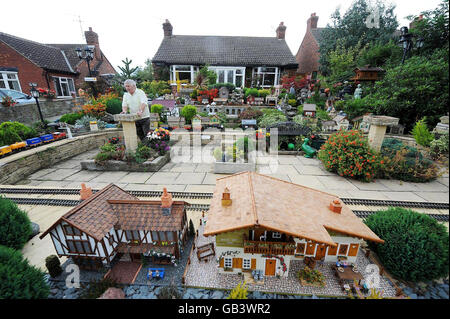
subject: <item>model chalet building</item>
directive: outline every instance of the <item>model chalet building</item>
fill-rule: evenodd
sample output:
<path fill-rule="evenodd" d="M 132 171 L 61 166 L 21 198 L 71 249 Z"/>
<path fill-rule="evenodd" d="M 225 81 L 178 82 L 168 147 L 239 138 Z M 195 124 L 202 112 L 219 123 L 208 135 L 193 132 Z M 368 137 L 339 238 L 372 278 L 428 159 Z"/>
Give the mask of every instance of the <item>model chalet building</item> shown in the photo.
<path fill-rule="evenodd" d="M 129 194 L 114 184 L 110 184 L 100 191 L 94 194 L 83 188 L 84 201 L 64 215 L 54 224 L 40 236 L 41 239 L 50 233 L 58 257 L 64 256 L 71 257 L 75 263 L 88 268 L 97 268 L 110 265 L 114 258 L 119 258 L 125 254 L 129 255 L 131 261 L 141 261 L 142 254 L 151 255 L 154 263 L 170 263 L 172 258 L 179 258 L 186 240 L 187 230 L 186 207 L 187 203 L 179 201 L 173 201 L 171 195 L 165 188 L 160 201 L 151 201 L 141 200 Z"/>
<path fill-rule="evenodd" d="M 288 276 L 290 260 L 309 258 L 331 262 L 343 259 L 355 263 L 362 239 L 382 243 L 384 242 L 366 226 L 339 198 L 334 195 L 252 172 L 244 172 L 217 180 L 216 186 L 204 232 L 205 236 L 215 236 L 216 254 L 219 258 L 219 272 L 234 273 L 250 270 L 261 270 L 265 276 Z"/>

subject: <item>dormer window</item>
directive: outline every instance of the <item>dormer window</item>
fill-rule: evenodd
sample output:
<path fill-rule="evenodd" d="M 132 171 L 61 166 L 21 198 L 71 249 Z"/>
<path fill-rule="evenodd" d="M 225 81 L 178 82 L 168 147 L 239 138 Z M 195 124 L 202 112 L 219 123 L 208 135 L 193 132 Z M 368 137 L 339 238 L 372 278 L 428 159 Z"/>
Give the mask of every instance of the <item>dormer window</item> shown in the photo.
<path fill-rule="evenodd" d="M 277 232 L 273 232 L 272 234 L 272 238 L 276 239 L 280 239 L 281 237 L 281 233 Z"/>

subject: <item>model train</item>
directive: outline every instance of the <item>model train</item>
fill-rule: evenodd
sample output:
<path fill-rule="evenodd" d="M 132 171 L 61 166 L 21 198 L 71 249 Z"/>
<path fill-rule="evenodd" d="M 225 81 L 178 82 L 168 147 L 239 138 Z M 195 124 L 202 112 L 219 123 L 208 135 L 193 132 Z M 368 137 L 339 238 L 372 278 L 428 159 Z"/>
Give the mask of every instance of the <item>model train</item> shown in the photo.
<path fill-rule="evenodd" d="M 7 146 L 0 147 L 0 157 L 2 157 L 18 152 L 34 147 L 45 144 L 62 139 L 67 137 L 65 132 L 55 132 L 51 134 L 47 134 L 37 137 L 28 139 L 25 141 L 18 142 Z"/>

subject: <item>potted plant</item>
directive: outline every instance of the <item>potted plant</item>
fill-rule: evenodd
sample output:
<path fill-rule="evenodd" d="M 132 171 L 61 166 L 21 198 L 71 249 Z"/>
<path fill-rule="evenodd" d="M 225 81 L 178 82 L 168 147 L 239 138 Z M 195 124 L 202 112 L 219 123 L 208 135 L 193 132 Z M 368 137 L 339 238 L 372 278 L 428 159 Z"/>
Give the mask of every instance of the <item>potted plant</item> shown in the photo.
<path fill-rule="evenodd" d="M 17 102 L 9 96 L 5 96 L 7 97 L 3 97 L 1 103 L 4 107 L 9 107 L 13 106 L 18 103 Z"/>

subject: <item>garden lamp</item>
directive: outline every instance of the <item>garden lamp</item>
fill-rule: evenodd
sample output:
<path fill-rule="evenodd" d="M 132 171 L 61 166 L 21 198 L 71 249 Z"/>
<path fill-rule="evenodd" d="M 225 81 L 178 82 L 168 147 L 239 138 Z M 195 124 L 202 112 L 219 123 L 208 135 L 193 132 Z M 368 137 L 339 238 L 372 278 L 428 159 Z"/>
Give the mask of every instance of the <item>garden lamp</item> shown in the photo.
<path fill-rule="evenodd" d="M 94 53 L 92 49 L 88 46 L 86 46 L 84 50 L 85 51 L 85 55 L 83 57 L 82 49 L 78 47 L 75 50 L 79 59 L 81 60 L 82 59 L 86 61 L 87 63 L 89 75 L 89 77 L 92 77 L 92 73 L 90 67 L 90 60 L 91 62 L 94 58 Z M 96 92 L 95 85 L 94 85 L 91 83 L 94 96 L 96 96 Z"/>
<path fill-rule="evenodd" d="M 37 105 L 41 121 L 43 124 L 43 126 L 46 130 L 47 126 L 47 125 L 44 120 L 41 110 L 38 98 L 39 98 L 40 94 L 38 90 L 36 89 L 37 85 L 36 83 L 31 83 L 31 82 L 29 83 L 30 87 L 30 93 L 33 98 L 34 96 Z"/>

